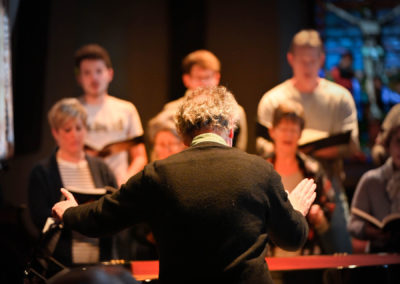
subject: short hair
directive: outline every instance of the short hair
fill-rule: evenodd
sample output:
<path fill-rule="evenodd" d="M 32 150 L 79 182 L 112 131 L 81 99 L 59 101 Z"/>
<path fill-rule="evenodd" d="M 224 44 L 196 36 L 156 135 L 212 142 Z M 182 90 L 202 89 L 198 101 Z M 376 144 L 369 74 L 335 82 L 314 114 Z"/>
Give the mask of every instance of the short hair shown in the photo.
<path fill-rule="evenodd" d="M 379 143 L 387 148 L 388 147 L 390 143 L 391 137 L 394 131 L 393 130 L 399 126 L 400 126 L 400 104 L 396 104 L 390 109 L 381 125 L 381 131 L 378 135 L 378 139 Z"/>
<path fill-rule="evenodd" d="M 148 122 L 147 133 L 148 138 L 151 145 L 153 145 L 155 141 L 155 138 L 159 132 L 164 131 L 168 131 L 170 132 L 179 139 L 182 137 L 178 134 L 174 120 L 174 112 L 168 110 L 164 110 Z"/>
<path fill-rule="evenodd" d="M 289 48 L 289 53 L 294 53 L 294 49 L 297 47 L 307 47 L 318 48 L 322 54 L 324 51 L 324 46 L 321 38 L 319 34 L 316 30 L 310 29 L 304 29 L 306 30 L 302 30 L 296 34 L 293 38 Z"/>
<path fill-rule="evenodd" d="M 75 54 L 75 67 L 79 72 L 81 62 L 86 59 L 93 60 L 103 60 L 108 69 L 113 67 L 112 66 L 111 60 L 109 54 L 106 49 L 101 46 L 97 44 L 87 44 L 78 49 Z"/>
<path fill-rule="evenodd" d="M 397 121 L 394 125 L 383 134 L 382 142 L 383 146 L 387 149 L 389 149 L 392 138 L 395 133 L 399 128 L 400 130 L 400 121 Z"/>
<path fill-rule="evenodd" d="M 211 52 L 207 50 L 197 50 L 195 51 L 190 53 L 183 59 L 182 64 L 182 68 L 183 74 L 190 74 L 191 70 L 194 65 L 198 65 L 203 68 L 212 70 L 216 72 L 220 72 L 221 66 L 219 59 Z"/>
<path fill-rule="evenodd" d="M 86 128 L 87 114 L 85 109 L 78 99 L 74 98 L 64 98 L 54 104 L 48 113 L 48 121 L 51 128 L 57 130 L 65 124 L 69 119 L 73 118 L 75 119 L 80 118 L 85 126 Z"/>
<path fill-rule="evenodd" d="M 183 136 L 193 137 L 196 131 L 206 129 L 215 131 L 228 132 L 230 129 L 235 128 L 238 120 L 238 105 L 232 93 L 222 86 L 216 86 L 214 87 L 201 87 L 194 90 L 184 97 L 184 100 L 179 107 L 175 117 L 175 121 L 178 132 Z"/>
<path fill-rule="evenodd" d="M 286 102 L 281 104 L 274 110 L 272 123 L 273 127 L 275 127 L 284 119 L 286 119 L 299 124 L 301 130 L 303 130 L 305 125 L 304 112 L 303 108 L 301 104 L 293 101 L 288 101 Z"/>

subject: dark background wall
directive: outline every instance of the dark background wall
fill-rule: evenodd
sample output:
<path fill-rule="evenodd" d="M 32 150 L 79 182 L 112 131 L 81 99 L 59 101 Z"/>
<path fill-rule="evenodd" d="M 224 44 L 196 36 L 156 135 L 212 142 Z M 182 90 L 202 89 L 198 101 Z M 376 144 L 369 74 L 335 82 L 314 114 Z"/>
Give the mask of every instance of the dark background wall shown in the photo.
<path fill-rule="evenodd" d="M 258 102 L 264 92 L 290 76 L 290 70 L 284 57 L 292 35 L 302 28 L 313 27 L 313 1 L 294 1 L 286 0 L 265 1 L 259 0 L 237 1 L 225 1 L 119 0 L 82 0 L 36 1 L 20 0 L 12 35 L 14 103 L 16 150 L 15 156 L 8 161 L 8 170 L 0 172 L 0 185 L 5 201 L 12 204 L 26 203 L 27 195 L 26 189 L 30 170 L 35 162 L 49 154 L 55 147 L 45 116 L 51 105 L 61 98 L 81 95 L 74 76 L 73 55 L 76 49 L 87 43 L 99 43 L 109 50 L 115 70 L 115 78 L 110 87 L 110 94 L 133 102 L 138 108 L 144 127 L 150 118 L 157 114 L 167 101 L 181 96 L 184 91 L 181 81 L 180 61 L 187 53 L 200 48 L 205 48 L 214 52 L 222 61 L 222 83 L 230 88 L 247 112 L 249 135 L 248 152 L 254 153 L 256 111 Z"/>

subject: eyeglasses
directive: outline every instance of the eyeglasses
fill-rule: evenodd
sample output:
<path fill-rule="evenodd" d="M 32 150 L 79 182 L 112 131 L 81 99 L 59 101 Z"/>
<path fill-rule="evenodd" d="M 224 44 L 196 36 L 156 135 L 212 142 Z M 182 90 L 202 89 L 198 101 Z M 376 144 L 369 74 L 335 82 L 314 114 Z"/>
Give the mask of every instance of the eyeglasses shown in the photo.
<path fill-rule="evenodd" d="M 182 148 L 182 143 L 178 142 L 171 142 L 167 143 L 163 142 L 162 143 L 158 143 L 154 145 L 154 149 L 157 151 L 162 150 L 168 150 L 174 152 L 180 150 L 181 146 Z"/>

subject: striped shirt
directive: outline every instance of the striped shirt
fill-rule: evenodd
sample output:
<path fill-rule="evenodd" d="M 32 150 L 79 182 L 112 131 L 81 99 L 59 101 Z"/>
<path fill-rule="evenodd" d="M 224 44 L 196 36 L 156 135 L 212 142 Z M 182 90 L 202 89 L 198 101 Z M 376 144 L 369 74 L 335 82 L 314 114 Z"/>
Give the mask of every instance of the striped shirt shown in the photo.
<path fill-rule="evenodd" d="M 93 189 L 95 188 L 94 182 L 89 168 L 87 160 L 82 160 L 77 163 L 66 161 L 57 156 L 57 161 L 63 185 L 66 189 L 70 188 Z M 78 232 L 73 231 L 72 246 L 72 257 L 73 263 L 94 263 L 99 261 L 100 252 L 99 249 L 99 239 L 95 238 L 90 238 L 78 233 Z"/>

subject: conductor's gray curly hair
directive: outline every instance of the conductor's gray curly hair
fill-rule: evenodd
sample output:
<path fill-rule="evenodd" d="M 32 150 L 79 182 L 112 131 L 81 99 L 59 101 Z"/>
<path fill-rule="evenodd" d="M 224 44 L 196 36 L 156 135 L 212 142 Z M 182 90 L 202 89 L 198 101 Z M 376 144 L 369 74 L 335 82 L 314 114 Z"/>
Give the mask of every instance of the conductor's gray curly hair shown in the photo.
<path fill-rule="evenodd" d="M 216 87 L 202 87 L 194 90 L 187 95 L 181 105 L 180 105 L 175 117 L 175 121 L 178 132 L 182 135 L 193 137 L 196 131 L 203 130 L 211 130 L 215 132 L 222 132 L 229 133 L 229 129 L 235 129 L 238 121 L 238 105 L 232 93 L 222 86 L 218 86 Z"/>

